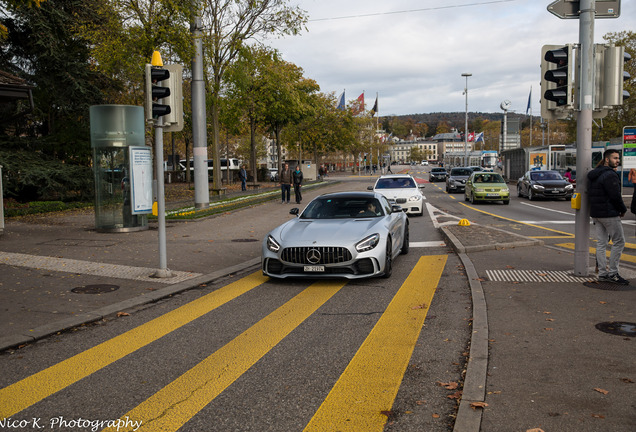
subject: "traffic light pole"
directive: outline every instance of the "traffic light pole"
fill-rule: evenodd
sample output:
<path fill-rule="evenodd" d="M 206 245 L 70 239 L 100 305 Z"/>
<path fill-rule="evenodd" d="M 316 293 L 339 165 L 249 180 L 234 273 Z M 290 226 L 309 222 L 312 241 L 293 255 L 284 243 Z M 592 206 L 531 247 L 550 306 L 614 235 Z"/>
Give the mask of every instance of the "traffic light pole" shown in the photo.
<path fill-rule="evenodd" d="M 580 276 L 587 276 L 589 268 L 590 213 L 587 188 L 588 184 L 587 174 L 591 169 L 592 130 L 594 102 L 594 42 L 595 0 L 580 0 L 579 26 L 580 60 L 580 90 L 579 98 L 580 104 L 577 122 L 577 190 L 581 195 L 581 208 L 576 211 L 575 224 L 575 251 L 574 274 Z"/>
<path fill-rule="evenodd" d="M 157 194 L 158 239 L 159 241 L 159 268 L 153 277 L 160 278 L 165 278 L 172 277 L 172 273 L 167 267 L 166 236 L 165 201 L 163 162 L 163 118 L 159 116 L 155 124 L 155 154 Z"/>

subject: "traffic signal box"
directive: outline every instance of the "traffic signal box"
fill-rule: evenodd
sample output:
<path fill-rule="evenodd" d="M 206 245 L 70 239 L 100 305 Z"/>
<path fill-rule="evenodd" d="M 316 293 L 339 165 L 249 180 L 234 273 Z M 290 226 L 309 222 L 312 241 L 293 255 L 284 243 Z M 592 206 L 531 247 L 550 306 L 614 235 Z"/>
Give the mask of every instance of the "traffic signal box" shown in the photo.
<path fill-rule="evenodd" d="M 153 53 L 152 64 L 146 64 L 145 69 L 145 117 L 147 122 L 154 122 L 161 116 L 163 121 L 163 131 L 181 131 L 183 128 L 183 108 L 182 85 L 182 65 L 169 65 L 163 66 L 159 52 Z"/>
<path fill-rule="evenodd" d="M 550 120 L 565 118 L 570 114 L 574 107 L 573 83 L 574 75 L 573 71 L 574 67 L 574 59 L 573 44 L 564 45 L 547 45 L 543 46 L 542 51 L 541 74 L 542 74 L 541 89 L 542 94 L 541 109 L 541 113 L 543 118 Z"/>
<path fill-rule="evenodd" d="M 575 111 L 581 109 L 580 96 L 580 56 L 574 56 L 575 44 L 565 45 L 544 45 L 542 51 L 541 72 L 542 76 L 541 87 L 542 94 L 541 107 L 541 114 L 544 119 L 551 120 L 565 118 Z M 606 116 L 611 108 L 621 105 L 630 95 L 624 88 L 624 82 L 631 78 L 630 74 L 624 70 L 625 63 L 631 60 L 630 54 L 626 52 L 623 46 L 594 44 L 594 75 L 593 118 L 602 118 Z"/>

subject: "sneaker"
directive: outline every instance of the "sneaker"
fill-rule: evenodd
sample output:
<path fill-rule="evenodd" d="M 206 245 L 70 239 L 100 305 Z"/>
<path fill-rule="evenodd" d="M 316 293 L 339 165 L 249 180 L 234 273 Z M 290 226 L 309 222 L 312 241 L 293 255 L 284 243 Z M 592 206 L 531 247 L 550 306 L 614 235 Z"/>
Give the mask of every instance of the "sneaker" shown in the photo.
<path fill-rule="evenodd" d="M 599 281 L 603 281 L 615 283 L 623 285 L 628 285 L 631 283 L 630 282 L 622 277 L 617 273 L 612 275 L 602 276 L 599 277 Z"/>

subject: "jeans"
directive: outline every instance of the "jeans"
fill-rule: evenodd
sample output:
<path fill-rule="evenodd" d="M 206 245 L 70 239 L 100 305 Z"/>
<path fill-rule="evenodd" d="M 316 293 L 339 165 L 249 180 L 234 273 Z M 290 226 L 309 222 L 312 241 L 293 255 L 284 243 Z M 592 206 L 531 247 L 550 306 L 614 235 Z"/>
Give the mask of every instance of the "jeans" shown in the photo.
<path fill-rule="evenodd" d="M 246 191 L 246 179 L 241 179 L 241 189 L 242 191 Z"/>
<path fill-rule="evenodd" d="M 596 258 L 599 271 L 599 277 L 617 274 L 618 270 L 619 261 L 625 245 L 625 238 L 621 218 L 619 216 L 606 218 L 592 218 L 596 228 L 597 241 L 596 252 Z M 606 252 L 608 245 L 610 239 L 612 242 L 609 261 L 609 270 L 607 267 L 607 261 Z"/>
<path fill-rule="evenodd" d="M 289 203 L 290 201 L 290 197 L 291 185 L 289 184 L 281 184 L 282 200 L 283 204 L 285 202 Z"/>

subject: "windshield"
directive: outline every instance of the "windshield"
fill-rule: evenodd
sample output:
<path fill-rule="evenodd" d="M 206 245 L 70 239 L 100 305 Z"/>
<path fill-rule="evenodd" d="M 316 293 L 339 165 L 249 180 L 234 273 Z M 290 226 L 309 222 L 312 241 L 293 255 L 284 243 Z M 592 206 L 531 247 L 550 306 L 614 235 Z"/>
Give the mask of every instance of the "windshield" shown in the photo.
<path fill-rule="evenodd" d="M 559 173 L 557 172 L 533 172 L 529 175 L 531 176 L 531 180 L 539 181 L 548 180 L 561 180 L 563 179 Z"/>
<path fill-rule="evenodd" d="M 337 219 L 358 218 L 379 217 L 384 216 L 383 210 L 378 200 L 374 198 L 317 198 L 309 204 L 300 217 L 302 219 Z"/>
<path fill-rule="evenodd" d="M 497 174 L 480 174 L 475 176 L 473 181 L 476 183 L 505 183 L 503 178 L 501 175 Z"/>
<path fill-rule="evenodd" d="M 411 188 L 415 188 L 417 187 L 413 179 L 406 177 L 402 178 L 382 178 L 378 180 L 375 186 L 375 189 L 388 189 Z"/>
<path fill-rule="evenodd" d="M 473 172 L 471 169 L 465 168 L 453 168 L 451 171 L 451 176 L 468 176 Z"/>

